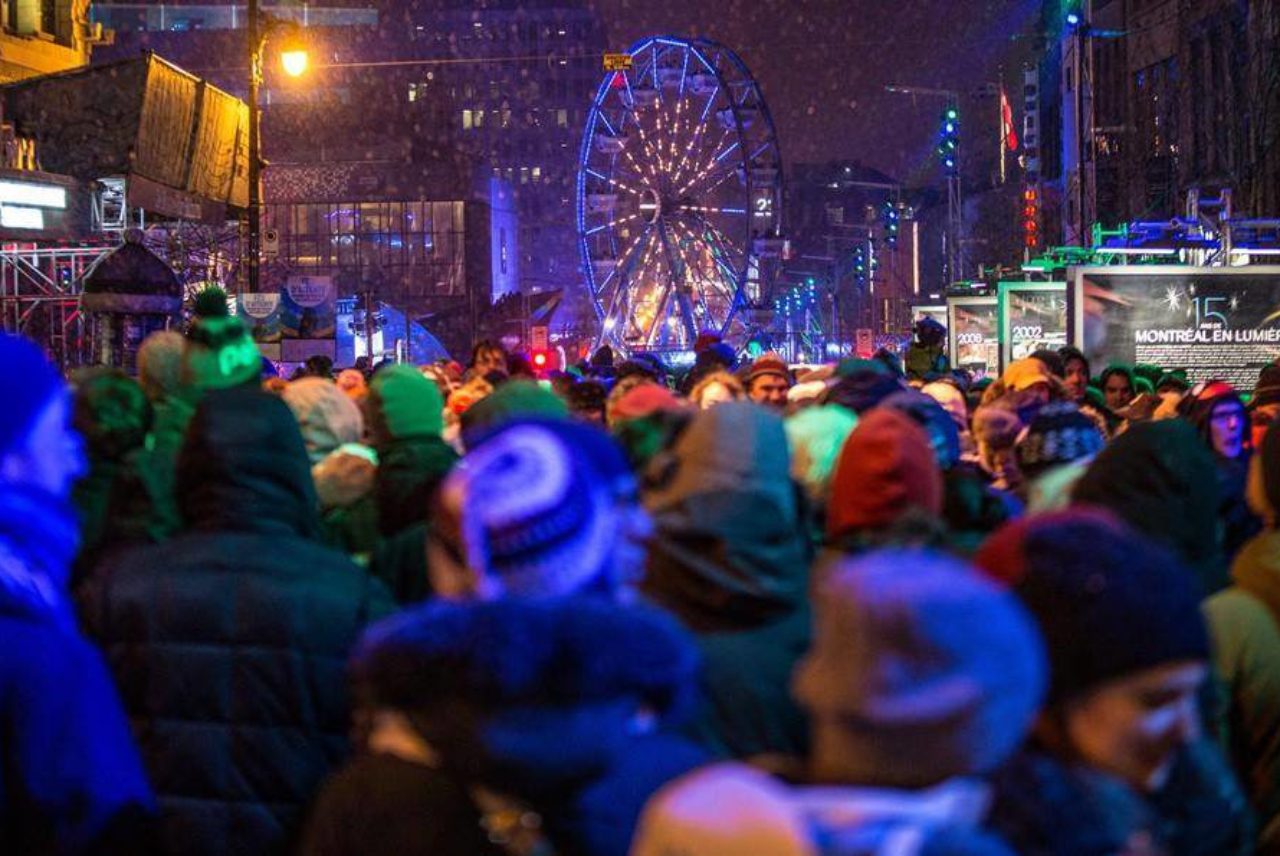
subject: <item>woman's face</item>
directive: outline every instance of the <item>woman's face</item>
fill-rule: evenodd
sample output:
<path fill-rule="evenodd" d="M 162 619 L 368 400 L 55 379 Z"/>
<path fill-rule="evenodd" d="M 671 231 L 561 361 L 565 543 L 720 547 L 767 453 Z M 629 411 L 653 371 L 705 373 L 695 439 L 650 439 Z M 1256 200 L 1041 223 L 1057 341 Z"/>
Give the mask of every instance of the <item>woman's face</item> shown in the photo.
<path fill-rule="evenodd" d="M 71 425 L 69 396 L 60 394 L 53 397 L 40 414 L 24 442 L 0 459 L 0 480 L 33 486 L 59 497 L 68 496 L 74 483 L 84 474 L 87 468 L 83 441 L 80 435 Z"/>
<path fill-rule="evenodd" d="M 1214 451 L 1222 457 L 1233 460 L 1239 457 L 1242 452 L 1246 420 L 1244 408 L 1236 401 L 1228 401 L 1215 405 L 1210 415 L 1210 438 Z"/>
<path fill-rule="evenodd" d="M 1089 377 L 1087 366 L 1085 362 L 1077 358 L 1068 360 L 1066 364 L 1064 381 L 1074 401 L 1079 402 L 1084 399 L 1088 385 Z"/>
<path fill-rule="evenodd" d="M 723 403 L 736 400 L 736 397 L 731 389 L 720 383 L 712 383 L 703 391 L 700 403 L 701 409 L 706 410 Z"/>
<path fill-rule="evenodd" d="M 1091 766 L 1119 777 L 1141 792 L 1158 790 L 1166 781 L 1178 750 L 1199 736 L 1200 721 L 1196 702 L 1197 692 L 1207 673 L 1206 665 L 1198 660 L 1158 666 L 1111 682 L 1068 704 L 1066 712 L 1067 737 L 1084 761 Z"/>
<path fill-rule="evenodd" d="M 1113 411 L 1119 410 L 1129 405 L 1134 396 L 1132 384 L 1127 376 L 1119 372 L 1109 375 L 1105 383 L 1103 390 L 1107 407 Z"/>

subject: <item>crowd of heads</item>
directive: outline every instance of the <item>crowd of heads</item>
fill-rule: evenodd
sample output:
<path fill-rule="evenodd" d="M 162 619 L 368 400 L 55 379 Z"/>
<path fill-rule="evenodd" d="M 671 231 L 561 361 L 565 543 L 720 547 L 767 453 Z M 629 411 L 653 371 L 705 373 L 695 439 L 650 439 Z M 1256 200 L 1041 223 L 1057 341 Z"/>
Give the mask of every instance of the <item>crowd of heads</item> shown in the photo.
<path fill-rule="evenodd" d="M 466 363 L 340 367 L 314 357 L 285 380 L 263 359 L 244 325 L 208 298 L 185 333 L 154 333 L 138 351 L 137 376 L 96 368 L 63 380 L 29 341 L 0 337 L 0 359 L 19 379 L 0 422 L 0 621 L 46 621 L 103 675 L 90 700 L 51 686 L 52 703 L 24 697 L 3 681 L 33 653 L 6 649 L 0 663 L 0 709 L 86 706 L 104 768 L 47 776 L 37 764 L 4 771 L 5 829 L 37 852 L 88 852 L 110 840 L 124 852 L 545 853 L 663 856 L 740 853 L 1243 853 L 1280 847 L 1280 690 L 1280 427 L 1280 368 L 1268 365 L 1251 391 L 1217 380 L 1193 384 L 1175 367 L 1092 365 L 1076 348 L 1037 352 L 985 380 L 949 368 L 934 329 L 917 329 L 916 352 L 795 369 L 773 352 L 744 358 L 714 335 L 700 337 L 691 369 L 678 372 L 657 356 L 600 350 L 565 370 L 542 371 L 493 340 L 477 342 Z M 40 727 L 6 729 L 6 758 L 46 751 L 75 771 Z"/>

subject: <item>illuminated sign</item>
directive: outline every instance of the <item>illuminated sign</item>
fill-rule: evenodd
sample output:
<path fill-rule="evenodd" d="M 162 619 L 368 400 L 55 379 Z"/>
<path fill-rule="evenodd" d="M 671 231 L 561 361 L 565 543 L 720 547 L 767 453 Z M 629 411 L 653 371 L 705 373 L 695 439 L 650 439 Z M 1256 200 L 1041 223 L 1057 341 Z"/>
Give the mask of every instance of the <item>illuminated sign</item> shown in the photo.
<path fill-rule="evenodd" d="M 0 227 L 18 229 L 44 230 L 45 226 L 43 211 L 38 208 L 20 207 L 9 205 L 0 205 Z"/>
<path fill-rule="evenodd" d="M 66 209 L 66 189 L 61 186 L 9 181 L 0 181 L 0 204 L 25 206 L 39 208 Z"/>
<path fill-rule="evenodd" d="M 603 70 L 612 72 L 623 71 L 630 71 L 633 67 L 633 57 L 627 53 L 605 53 L 603 56 Z"/>

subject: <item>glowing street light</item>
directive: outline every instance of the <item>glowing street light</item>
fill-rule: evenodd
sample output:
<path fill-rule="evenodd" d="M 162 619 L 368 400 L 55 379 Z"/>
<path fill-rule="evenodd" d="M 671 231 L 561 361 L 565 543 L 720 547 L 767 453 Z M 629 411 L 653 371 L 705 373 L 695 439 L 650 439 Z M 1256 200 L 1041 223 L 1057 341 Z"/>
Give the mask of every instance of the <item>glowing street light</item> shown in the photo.
<path fill-rule="evenodd" d="M 281 52 L 281 63 L 285 73 L 291 77 L 300 77 L 305 73 L 308 67 L 308 55 L 305 49 L 294 47 Z"/>

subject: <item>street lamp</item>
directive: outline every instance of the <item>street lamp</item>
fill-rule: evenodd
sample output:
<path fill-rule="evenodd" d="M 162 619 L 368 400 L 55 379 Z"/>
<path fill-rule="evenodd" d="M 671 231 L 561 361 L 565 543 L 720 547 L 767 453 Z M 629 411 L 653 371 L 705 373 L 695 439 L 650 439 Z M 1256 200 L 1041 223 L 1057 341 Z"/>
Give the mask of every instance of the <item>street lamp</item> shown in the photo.
<path fill-rule="evenodd" d="M 306 48 L 297 37 L 296 25 L 273 18 L 261 12 L 259 0 L 247 0 L 247 43 L 250 61 L 250 76 L 248 94 L 249 119 L 248 140 L 248 216 L 247 240 L 248 269 L 247 284 L 249 293 L 258 293 L 260 289 L 262 209 L 261 188 L 261 173 L 262 165 L 260 127 L 261 119 L 260 89 L 263 81 L 263 56 L 268 37 L 284 29 L 288 34 L 280 56 L 285 73 L 295 78 L 305 73 L 308 63 Z"/>

